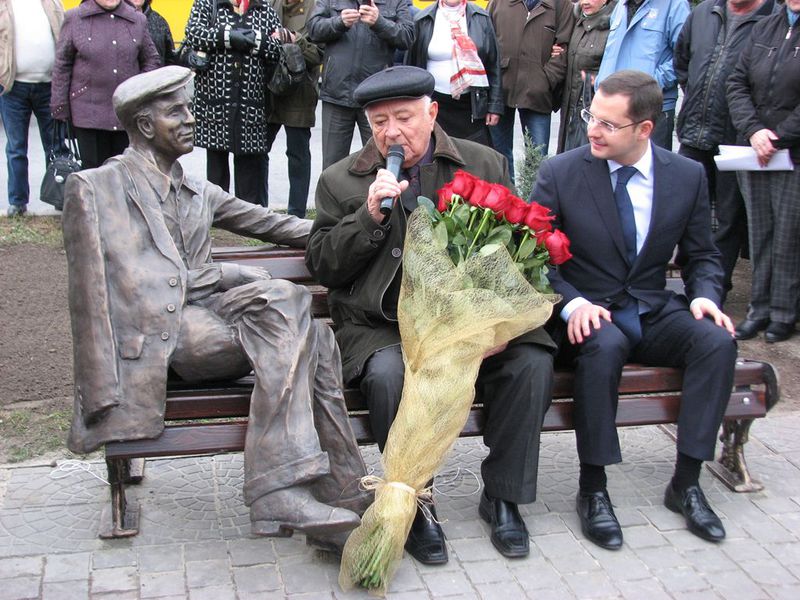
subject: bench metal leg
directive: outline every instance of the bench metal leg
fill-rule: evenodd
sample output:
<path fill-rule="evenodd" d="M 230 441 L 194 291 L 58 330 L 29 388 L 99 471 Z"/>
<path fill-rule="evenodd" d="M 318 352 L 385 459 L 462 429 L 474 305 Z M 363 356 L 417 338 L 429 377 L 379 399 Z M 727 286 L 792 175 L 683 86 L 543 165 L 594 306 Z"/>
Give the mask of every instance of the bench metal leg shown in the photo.
<path fill-rule="evenodd" d="M 744 446 L 749 438 L 749 431 L 754 419 L 739 419 L 723 422 L 722 432 L 719 438 L 723 445 L 721 454 L 718 460 L 712 463 L 707 463 L 708 468 L 724 483 L 732 490 L 738 492 L 755 492 L 763 490 L 764 486 L 760 482 L 753 479 L 750 474 L 744 455 Z"/>
<path fill-rule="evenodd" d="M 137 535 L 139 531 L 139 506 L 134 502 L 128 502 L 125 492 L 126 483 L 131 479 L 131 461 L 127 459 L 110 459 L 106 459 L 111 496 L 111 505 L 104 508 L 101 517 L 99 537 L 104 539 L 129 537 Z M 141 482 L 141 475 L 137 478 Z M 140 466 L 143 470 L 143 461 Z"/>

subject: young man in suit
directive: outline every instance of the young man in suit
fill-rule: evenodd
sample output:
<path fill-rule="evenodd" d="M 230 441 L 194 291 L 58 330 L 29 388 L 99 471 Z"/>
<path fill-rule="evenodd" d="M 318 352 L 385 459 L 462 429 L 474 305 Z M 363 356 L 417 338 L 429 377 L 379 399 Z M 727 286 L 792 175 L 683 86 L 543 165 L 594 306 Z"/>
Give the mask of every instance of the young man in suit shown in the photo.
<path fill-rule="evenodd" d="M 719 308 L 723 279 L 720 255 L 712 240 L 706 179 L 701 165 L 655 146 L 650 138 L 662 106 L 661 88 L 651 76 L 638 71 L 621 71 L 602 81 L 589 111 L 584 112 L 590 144 L 550 159 L 542 166 L 533 197 L 557 215 L 556 225 L 571 239 L 573 258 L 551 273 L 551 285 L 563 298 L 554 334 L 561 343 L 559 358 L 575 366 L 575 426 L 580 467 L 577 509 L 584 534 L 595 543 L 607 549 L 620 549 L 623 539 L 606 487 L 605 465 L 622 461 L 615 423 L 621 369 L 627 361 L 684 368 L 683 394 L 678 421 L 677 461 L 674 475 L 666 490 L 664 502 L 668 509 L 684 514 L 689 531 L 708 541 L 721 541 L 725 535 L 723 525 L 708 504 L 698 483 L 702 461 L 713 459 L 716 437 L 732 387 L 736 353 L 732 322 Z M 677 245 L 688 259 L 683 271 L 686 297 L 665 289 L 665 270 Z"/>

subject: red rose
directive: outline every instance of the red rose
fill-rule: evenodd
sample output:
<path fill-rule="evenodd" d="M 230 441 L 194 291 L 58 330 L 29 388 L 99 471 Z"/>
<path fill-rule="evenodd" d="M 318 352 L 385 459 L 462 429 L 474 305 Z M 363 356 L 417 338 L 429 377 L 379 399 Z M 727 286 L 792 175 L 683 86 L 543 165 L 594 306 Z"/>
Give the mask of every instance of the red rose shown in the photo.
<path fill-rule="evenodd" d="M 559 265 L 572 258 L 569 248 L 570 242 L 566 235 L 560 230 L 543 233 L 544 244 L 547 249 L 550 256 L 550 262 L 554 265 Z"/>
<path fill-rule="evenodd" d="M 500 184 L 495 183 L 490 185 L 490 189 L 484 200 L 482 206 L 490 209 L 500 217 L 510 205 L 510 201 L 511 193 L 506 187 Z"/>
<path fill-rule="evenodd" d="M 491 190 L 492 184 L 479 179 L 475 179 L 474 186 L 468 199 L 470 204 L 474 206 L 481 207 L 485 207 L 485 199 Z"/>
<path fill-rule="evenodd" d="M 453 192 L 465 199 L 469 199 L 470 195 L 473 190 L 475 183 L 478 179 L 474 175 L 462 170 L 457 170 L 451 183 Z"/>
<path fill-rule="evenodd" d="M 437 193 L 438 195 L 438 199 L 437 210 L 441 213 L 445 213 L 449 208 L 452 202 L 453 190 L 453 182 L 450 182 L 442 187 Z"/>
<path fill-rule="evenodd" d="M 523 223 L 536 233 L 553 231 L 551 222 L 555 217 L 549 214 L 550 213 L 549 209 L 535 202 L 531 202 L 528 208 L 528 212 Z"/>
<path fill-rule="evenodd" d="M 508 201 L 508 205 L 504 211 L 503 216 L 510 223 L 519 225 L 523 224 L 529 209 L 529 205 L 519 197 L 509 194 Z"/>

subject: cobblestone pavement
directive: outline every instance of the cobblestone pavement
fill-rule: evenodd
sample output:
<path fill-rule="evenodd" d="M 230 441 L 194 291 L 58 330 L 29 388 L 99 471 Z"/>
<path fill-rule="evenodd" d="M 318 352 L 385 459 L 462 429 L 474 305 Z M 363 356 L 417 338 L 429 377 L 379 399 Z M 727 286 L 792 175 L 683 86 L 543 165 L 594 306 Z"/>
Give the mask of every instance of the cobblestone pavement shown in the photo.
<path fill-rule="evenodd" d="M 663 598 L 800 599 L 800 436 L 800 414 L 778 411 L 755 423 L 747 450 L 751 472 L 766 485 L 763 493 L 734 494 L 705 470 L 701 479 L 710 501 L 723 518 L 729 538 L 718 546 L 707 543 L 686 532 L 682 518 L 661 506 L 662 494 L 671 474 L 675 444 L 658 426 L 621 430 L 625 463 L 609 469 L 609 489 L 624 529 L 625 545 L 618 553 L 602 550 L 583 539 L 573 506 L 578 472 L 572 433 L 543 435 L 538 501 L 521 509 L 531 534 L 531 556 L 522 560 L 504 560 L 488 541 L 488 527 L 477 516 L 479 462 L 487 451 L 478 439 L 460 440 L 436 484 L 439 511 L 449 543 L 450 562 L 444 567 L 427 567 L 405 557 L 390 588 L 389 598 L 503 598 L 622 598 L 656 600 Z M 336 599 L 369 597 L 363 592 L 342 593 L 337 583 L 338 565 L 334 560 L 307 547 L 301 534 L 287 540 L 251 537 L 248 515 L 241 498 L 242 470 L 241 454 L 149 461 L 144 482 L 130 491 L 141 505 L 141 533 L 132 539 L 104 541 L 96 538 L 100 513 L 108 501 L 106 485 L 93 475 L 105 476 L 104 463 L 91 462 L 89 471 L 60 472 L 49 465 L 0 468 L 0 597 L 4 600 L 39 599 L 188 599 L 313 598 Z M 377 469 L 378 456 L 374 446 L 363 450 L 368 464 Z"/>

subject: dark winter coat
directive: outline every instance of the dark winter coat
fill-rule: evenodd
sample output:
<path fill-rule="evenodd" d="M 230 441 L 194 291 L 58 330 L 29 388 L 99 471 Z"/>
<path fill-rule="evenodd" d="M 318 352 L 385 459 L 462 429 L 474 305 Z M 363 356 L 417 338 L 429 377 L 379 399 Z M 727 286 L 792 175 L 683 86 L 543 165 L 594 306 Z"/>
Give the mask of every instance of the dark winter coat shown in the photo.
<path fill-rule="evenodd" d="M 586 16 L 582 15 L 579 5 L 575 3 L 573 11 L 576 19 L 575 26 L 567 50 L 567 66 L 561 110 L 558 148 L 558 152 L 562 151 L 566 142 L 566 129 L 581 94 L 583 83 L 581 71 L 585 72 L 591 87 L 591 77 L 596 76 L 599 69 L 609 32 L 610 16 L 616 4 L 616 0 L 612 0 L 593 15 Z"/>
<path fill-rule="evenodd" d="M 175 49 L 171 31 L 167 21 L 158 13 L 150 8 L 150 0 L 148 0 L 143 6 L 143 12 L 147 19 L 148 31 L 159 55 L 162 65 L 174 64 L 174 55 Z"/>
<path fill-rule="evenodd" d="M 340 16 L 343 9 L 358 9 L 358 0 L 317 0 L 315 8 L 307 24 L 310 39 L 316 43 L 325 45 L 325 51 L 322 86 L 320 96 L 323 101 L 338 105 L 354 108 L 358 106 L 353 97 L 354 90 L 366 77 L 393 65 L 395 49 L 406 50 L 413 41 L 413 24 L 407 0 L 373 0 L 381 15 L 372 27 L 360 22 L 347 29 Z"/>
<path fill-rule="evenodd" d="M 785 7 L 781 7 L 779 12 L 764 19 L 753 27 L 751 41 L 743 53 L 728 83 L 727 90 L 727 99 L 732 120 L 737 130 L 744 140 L 748 140 L 757 131 L 767 128 L 775 132 L 779 139 L 772 143 L 779 149 L 789 149 L 794 164 L 800 164 L 800 54 L 800 26 L 790 27 Z"/>
<path fill-rule="evenodd" d="M 291 95 L 280 97 L 270 96 L 270 105 L 269 122 L 293 127 L 308 128 L 315 126 L 315 110 L 319 96 L 318 81 L 323 55 L 322 50 L 308 38 L 306 23 L 315 5 L 315 0 L 297 0 L 290 2 L 283 0 L 270 0 L 271 6 L 276 12 L 284 28 L 297 33 L 296 41 L 302 50 L 306 65 L 306 78 Z"/>
<path fill-rule="evenodd" d="M 466 10 L 467 34 L 475 44 L 480 58 L 485 68 L 489 85 L 488 98 L 485 88 L 470 88 L 473 108 L 480 107 L 478 111 L 473 111 L 472 120 L 483 119 L 487 113 L 503 114 L 504 108 L 500 69 L 500 54 L 492 22 L 487 12 L 473 3 L 467 3 Z M 438 4 L 436 2 L 414 16 L 415 32 L 415 39 L 406 56 L 405 63 L 426 69 L 428 61 L 428 47 L 432 37 Z M 483 98 L 477 99 L 476 94 L 483 94 Z"/>
<path fill-rule="evenodd" d="M 551 56 L 553 44 L 567 45 L 574 26 L 572 6 L 569 0 L 542 0 L 529 12 L 524 0 L 492 0 L 487 7 L 492 19 L 501 53 L 502 84 L 506 106 L 527 109 L 542 113 L 549 113 L 561 105 L 557 92 L 563 83 L 566 75 L 567 59 L 566 52 L 556 57 Z"/>
<path fill-rule="evenodd" d="M 766 0 L 762 6 L 739 23 L 729 39 L 725 42 L 726 0 L 706 0 L 693 10 L 685 22 L 675 48 L 673 63 L 678 82 L 684 92 L 684 99 L 677 120 L 677 130 L 681 144 L 702 150 L 715 150 L 720 143 L 731 144 L 736 142 L 736 132 L 730 120 L 725 88 L 728 78 L 734 69 L 742 52 L 749 44 L 753 26 L 759 21 L 772 13 L 775 8 L 775 0 Z"/>
<path fill-rule="evenodd" d="M 206 52 L 209 60 L 208 70 L 196 72 L 194 113 L 197 120 L 195 142 L 198 147 L 237 154 L 262 154 L 267 152 L 267 99 L 266 84 L 274 63 L 279 59 L 280 43 L 269 35 L 281 26 L 277 15 L 265 0 L 252 0 L 248 10 L 243 16 L 235 13 L 230 0 L 217 0 L 218 6 L 216 16 L 212 15 L 212 0 L 195 0 L 186 28 L 185 36 L 187 44 L 196 51 Z M 225 41 L 225 29 L 248 28 L 257 33 L 256 48 L 247 54 L 236 53 Z"/>
<path fill-rule="evenodd" d="M 379 169 L 385 167 L 385 159 L 380 153 L 374 139 L 370 139 L 361 151 L 355 153 L 326 169 L 320 177 L 316 193 L 317 214 L 307 246 L 305 262 L 318 281 L 329 288 L 328 296 L 331 315 L 336 326 L 336 338 L 341 350 L 344 382 L 350 382 L 361 374 L 366 361 L 376 350 L 401 343 L 397 320 L 385 313 L 396 308 L 385 305 L 390 295 L 387 291 L 401 268 L 407 218 L 404 210 L 393 210 L 388 226 L 377 225 L 367 211 L 366 200 L 368 189 Z M 475 142 L 450 137 L 436 124 L 433 134 L 433 162 L 420 167 L 421 194 L 436 199 L 436 191 L 452 179 L 457 170 L 464 169 L 482 179 L 511 187 L 506 159 L 499 153 Z M 553 348 L 552 342 L 543 329 L 538 329 L 517 339 Z"/>
<path fill-rule="evenodd" d="M 61 120 L 70 119 L 76 127 L 106 130 L 123 130 L 113 110 L 112 95 L 118 85 L 134 75 L 160 67 L 157 51 L 148 33 L 146 17 L 124 1 L 113 10 L 107 12 L 92 0 L 87 0 L 75 8 L 67 11 L 57 45 L 52 77 L 51 98 L 51 111 L 54 118 Z"/>

